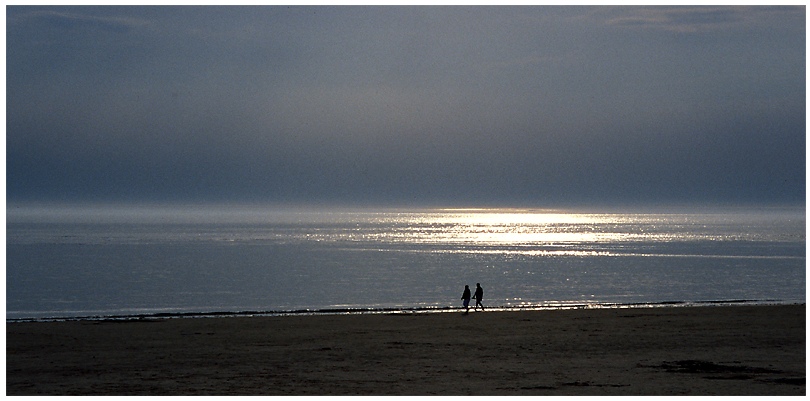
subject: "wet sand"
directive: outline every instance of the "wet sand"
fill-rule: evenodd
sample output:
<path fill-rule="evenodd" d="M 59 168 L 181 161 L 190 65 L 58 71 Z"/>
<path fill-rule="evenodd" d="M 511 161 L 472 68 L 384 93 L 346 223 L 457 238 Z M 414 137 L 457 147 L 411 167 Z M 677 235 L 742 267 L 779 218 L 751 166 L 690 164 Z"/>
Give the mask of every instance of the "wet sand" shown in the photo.
<path fill-rule="evenodd" d="M 805 305 L 725 306 L 550 311 L 390 314 L 166 319 L 162 320 L 7 323 L 6 395 L 499 395 L 805 395 Z"/>

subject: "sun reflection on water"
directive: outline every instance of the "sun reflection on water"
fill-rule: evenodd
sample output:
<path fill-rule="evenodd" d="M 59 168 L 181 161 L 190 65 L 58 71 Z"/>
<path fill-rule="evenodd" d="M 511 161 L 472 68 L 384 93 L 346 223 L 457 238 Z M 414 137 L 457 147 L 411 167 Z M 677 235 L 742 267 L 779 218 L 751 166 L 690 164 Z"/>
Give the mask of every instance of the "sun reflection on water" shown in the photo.
<path fill-rule="evenodd" d="M 476 212 L 423 213 L 417 214 L 407 219 L 411 229 L 406 235 L 411 239 L 429 243 L 444 242 L 482 245 L 571 243 L 616 241 L 629 238 L 632 233 L 605 231 L 608 215 L 596 215 L 543 212 L 503 212 L 495 210 L 481 210 Z"/>

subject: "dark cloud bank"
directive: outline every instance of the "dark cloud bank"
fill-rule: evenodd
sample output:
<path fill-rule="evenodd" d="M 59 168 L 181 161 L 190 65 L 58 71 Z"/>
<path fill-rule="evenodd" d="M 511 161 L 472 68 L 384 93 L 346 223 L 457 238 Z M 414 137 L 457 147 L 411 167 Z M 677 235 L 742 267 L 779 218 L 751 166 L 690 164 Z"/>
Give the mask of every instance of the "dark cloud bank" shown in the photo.
<path fill-rule="evenodd" d="M 58 201 L 292 202 L 403 205 L 510 205 L 539 206 L 662 203 L 804 203 L 805 195 L 805 8 L 753 7 L 113 7 L 7 7 L 7 198 L 9 202 Z"/>

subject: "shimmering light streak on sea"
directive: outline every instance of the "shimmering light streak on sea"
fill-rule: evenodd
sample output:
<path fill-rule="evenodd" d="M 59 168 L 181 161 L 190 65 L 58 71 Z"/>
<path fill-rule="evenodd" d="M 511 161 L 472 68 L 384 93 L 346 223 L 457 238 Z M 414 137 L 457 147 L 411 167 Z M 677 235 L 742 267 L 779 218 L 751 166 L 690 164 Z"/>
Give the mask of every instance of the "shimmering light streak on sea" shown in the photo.
<path fill-rule="evenodd" d="M 441 211 L 426 213 L 358 213 L 352 217 L 372 224 L 368 227 L 360 223 L 345 230 L 339 228 L 309 233 L 307 238 L 328 241 L 333 240 L 395 242 L 427 244 L 464 244 L 479 246 L 558 244 L 580 244 L 584 243 L 605 244 L 627 242 L 642 242 L 711 241 L 768 239 L 769 233 L 756 230 L 740 231 L 735 226 L 736 222 L 728 216 L 703 215 L 621 214 L 586 214 L 547 212 L 543 211 L 500 212 L 496 209 L 480 209 L 463 213 Z M 376 225 L 380 226 L 381 230 L 367 229 Z M 722 231 L 723 227 L 729 227 L 728 231 Z"/>

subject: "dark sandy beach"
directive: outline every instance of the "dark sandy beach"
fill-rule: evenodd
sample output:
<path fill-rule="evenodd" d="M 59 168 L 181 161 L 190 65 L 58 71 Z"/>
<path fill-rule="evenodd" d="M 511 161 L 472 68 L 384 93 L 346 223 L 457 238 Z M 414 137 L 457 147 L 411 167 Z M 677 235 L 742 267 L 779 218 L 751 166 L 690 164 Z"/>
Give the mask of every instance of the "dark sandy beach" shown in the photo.
<path fill-rule="evenodd" d="M 725 306 L 506 312 L 394 314 L 162 319 L 158 320 L 7 323 L 7 395 L 507 395 L 805 395 L 805 305 Z"/>

